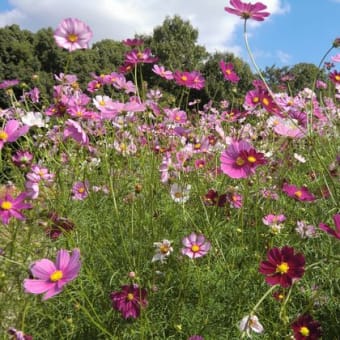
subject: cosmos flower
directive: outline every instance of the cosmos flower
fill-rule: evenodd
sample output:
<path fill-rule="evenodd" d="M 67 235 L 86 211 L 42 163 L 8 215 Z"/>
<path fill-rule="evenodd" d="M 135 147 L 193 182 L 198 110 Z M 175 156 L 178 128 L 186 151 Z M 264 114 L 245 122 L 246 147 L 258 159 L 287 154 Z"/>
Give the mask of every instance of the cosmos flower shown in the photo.
<path fill-rule="evenodd" d="M 313 225 L 309 225 L 307 222 L 302 220 L 303 221 L 297 221 L 297 226 L 295 229 L 295 231 L 299 234 L 301 238 L 309 238 L 316 237 L 316 230 L 314 226 Z"/>
<path fill-rule="evenodd" d="M 56 262 L 54 263 L 48 259 L 42 259 L 33 263 L 30 268 L 30 269 L 35 279 L 25 279 L 24 282 L 25 293 L 40 294 L 45 293 L 42 300 L 46 300 L 58 294 L 62 291 L 64 285 L 73 280 L 77 277 L 81 266 L 79 259 L 80 255 L 79 249 L 74 249 L 71 256 L 67 250 L 62 249 L 57 252 Z"/>
<path fill-rule="evenodd" d="M 122 317 L 126 319 L 131 318 L 135 319 L 139 317 L 141 308 L 146 307 L 148 303 L 146 299 L 147 295 L 146 289 L 141 288 L 136 284 L 129 285 L 125 285 L 121 287 L 121 291 L 116 291 L 111 293 L 110 296 L 112 303 L 113 308 L 117 310 L 121 313 Z"/>
<path fill-rule="evenodd" d="M 79 181 L 75 183 L 74 184 L 72 188 L 72 198 L 75 200 L 83 200 L 88 196 L 89 190 L 89 185 L 88 181 Z"/>
<path fill-rule="evenodd" d="M 177 203 L 184 203 L 188 200 L 190 196 L 189 195 L 191 189 L 191 185 L 186 185 L 185 187 L 177 183 L 173 183 L 170 188 L 170 194 L 173 200 Z"/>
<path fill-rule="evenodd" d="M 305 315 L 302 315 L 291 324 L 291 327 L 294 333 L 294 339 L 297 340 L 316 340 L 320 338 L 321 336 L 321 327 L 319 322 L 315 320 L 308 314 L 303 314 Z"/>
<path fill-rule="evenodd" d="M 89 41 L 93 35 L 92 31 L 89 26 L 80 20 L 75 18 L 67 18 L 62 21 L 57 28 L 54 33 L 54 38 L 56 43 L 59 47 L 64 48 L 71 52 L 78 49 L 85 49 L 89 47 Z"/>
<path fill-rule="evenodd" d="M 182 254 L 187 256 L 192 259 L 198 258 L 203 256 L 207 254 L 210 249 L 211 245 L 210 242 L 205 239 L 204 235 L 200 234 L 201 235 L 197 235 L 196 233 L 192 233 L 188 236 L 182 239 L 182 243 L 185 247 L 180 250 Z"/>
<path fill-rule="evenodd" d="M 282 190 L 285 193 L 290 197 L 291 197 L 299 201 L 313 201 L 316 199 L 314 195 L 309 192 L 307 188 L 303 186 L 301 187 L 300 188 L 294 185 L 291 185 L 287 183 L 284 183 Z"/>
<path fill-rule="evenodd" d="M 226 174 L 232 178 L 246 178 L 255 173 L 256 167 L 262 164 L 266 163 L 263 153 L 258 153 L 248 142 L 244 141 L 233 141 L 228 147 L 222 154 L 220 158 L 222 172 Z"/>
<path fill-rule="evenodd" d="M 246 333 L 248 337 L 251 337 L 250 331 L 254 331 L 256 333 L 261 333 L 265 330 L 264 329 L 262 325 L 259 321 L 258 317 L 255 315 L 246 315 L 241 321 L 239 325 L 239 330 Z"/>
<path fill-rule="evenodd" d="M 8 193 L 5 194 L 4 197 L 0 197 L 0 220 L 1 220 L 3 224 L 9 224 L 9 220 L 13 217 L 20 220 L 24 220 L 25 216 L 21 213 L 21 210 L 26 209 L 30 209 L 31 205 L 28 203 L 24 203 L 24 201 L 27 197 L 27 192 L 23 192 L 20 194 L 15 198 L 14 198 Z"/>
<path fill-rule="evenodd" d="M 159 261 L 163 263 L 171 253 L 172 251 L 173 253 L 173 248 L 171 245 L 172 241 L 166 240 L 168 239 L 163 239 L 162 242 L 154 242 L 154 246 L 156 247 L 156 252 L 152 259 L 152 262 Z"/>
<path fill-rule="evenodd" d="M 266 275 L 266 282 L 270 285 L 274 285 L 278 284 L 282 286 L 280 287 L 286 288 L 291 286 L 294 280 L 300 279 L 304 273 L 305 258 L 301 253 L 295 254 L 294 252 L 294 248 L 285 245 L 282 249 L 277 248 L 273 248 L 268 251 L 267 255 L 268 261 L 262 261 L 259 268 L 259 272 Z"/>
<path fill-rule="evenodd" d="M 236 73 L 234 71 L 234 67 L 232 63 L 225 63 L 222 59 L 219 63 L 220 68 L 224 77 L 224 79 L 228 80 L 233 83 L 237 83 L 240 79 Z"/>
<path fill-rule="evenodd" d="M 319 228 L 332 236 L 340 240 L 340 214 L 338 213 L 333 216 L 333 220 L 335 225 L 335 229 L 333 229 L 327 225 L 323 223 L 321 223 L 319 224 Z"/>
<path fill-rule="evenodd" d="M 30 127 L 26 125 L 22 126 L 21 125 L 18 120 L 8 120 L 6 124 L 3 129 L 0 129 L 0 150 L 2 149 L 5 143 L 9 142 L 13 142 L 17 140 L 20 137 L 27 133 Z"/>
<path fill-rule="evenodd" d="M 72 138 L 80 144 L 85 146 L 89 144 L 89 139 L 85 132 L 79 123 L 71 119 L 68 119 L 65 124 L 65 129 L 63 133 L 64 140 L 65 139 Z"/>
<path fill-rule="evenodd" d="M 241 17 L 241 18 L 246 20 L 248 19 L 252 19 L 258 21 L 262 21 L 271 14 L 268 12 L 261 12 L 267 8 L 267 6 L 259 2 L 257 2 L 254 4 L 249 3 L 245 3 L 239 0 L 230 0 L 230 5 L 234 7 L 227 7 L 223 8 L 229 13 L 234 14 Z"/>
<path fill-rule="evenodd" d="M 29 335 L 28 335 L 23 332 L 12 327 L 11 326 L 8 330 L 8 334 L 12 336 L 13 338 L 11 339 L 20 340 L 33 340 L 33 337 Z"/>

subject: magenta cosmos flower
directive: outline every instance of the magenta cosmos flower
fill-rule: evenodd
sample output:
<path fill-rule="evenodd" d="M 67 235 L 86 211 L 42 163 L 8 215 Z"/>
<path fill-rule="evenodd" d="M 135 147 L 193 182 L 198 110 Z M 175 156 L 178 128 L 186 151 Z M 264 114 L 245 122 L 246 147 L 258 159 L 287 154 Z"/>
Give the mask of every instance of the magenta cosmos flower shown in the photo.
<path fill-rule="evenodd" d="M 121 291 L 112 292 L 110 295 L 112 301 L 112 305 L 114 309 L 118 310 L 125 319 L 130 318 L 135 319 L 139 317 L 140 313 L 141 307 L 146 307 L 148 303 L 146 299 L 147 295 L 147 291 L 145 289 L 141 288 L 136 284 L 129 285 L 125 285 L 121 287 Z"/>
<path fill-rule="evenodd" d="M 222 154 L 220 158 L 221 164 L 221 168 L 222 172 L 226 174 L 232 178 L 245 178 L 255 173 L 256 166 L 266 163 L 263 153 L 258 153 L 248 142 L 244 141 L 233 141 L 228 147 Z"/>
<path fill-rule="evenodd" d="M 223 8 L 229 13 L 237 15 L 246 20 L 248 19 L 252 19 L 258 21 L 262 21 L 271 14 L 268 12 L 261 12 L 267 8 L 267 6 L 259 2 L 257 2 L 254 4 L 249 3 L 245 3 L 239 0 L 230 0 L 230 5 L 234 7 L 227 7 Z"/>
<path fill-rule="evenodd" d="M 320 338 L 322 334 L 321 333 L 320 323 L 312 318 L 309 314 L 305 314 L 303 315 L 302 315 L 296 320 L 292 323 L 291 327 L 294 333 L 294 339 L 297 340 L 316 340 Z"/>
<path fill-rule="evenodd" d="M 64 48 L 71 52 L 78 49 L 85 49 L 89 47 L 88 43 L 90 39 L 91 39 L 93 35 L 92 31 L 89 26 L 80 20 L 75 18 L 67 18 L 62 21 L 57 28 L 54 33 L 54 38 L 56 43 L 59 47 Z"/>
<path fill-rule="evenodd" d="M 21 210 L 26 209 L 30 209 L 31 205 L 28 203 L 24 203 L 24 201 L 27 197 L 27 194 L 28 193 L 24 192 L 20 194 L 15 198 L 14 198 L 8 193 L 6 193 L 4 197 L 0 199 L 0 218 L 3 224 L 8 224 L 11 217 L 12 218 L 13 217 L 20 220 L 24 220 L 25 216 L 21 213 Z"/>
<path fill-rule="evenodd" d="M 181 249 L 181 253 L 193 259 L 201 257 L 207 254 L 210 249 L 211 245 L 209 241 L 208 242 L 202 234 L 198 235 L 196 233 L 192 233 L 188 236 L 182 239 L 182 243 L 185 247 Z"/>
<path fill-rule="evenodd" d="M 285 193 L 290 197 L 291 197 L 299 201 L 313 201 L 316 199 L 314 195 L 309 192 L 307 188 L 303 186 L 299 188 L 299 187 L 285 183 L 284 184 L 282 190 Z"/>
<path fill-rule="evenodd" d="M 340 240 L 340 214 L 338 213 L 333 216 L 333 220 L 335 225 L 335 229 L 333 229 L 327 225 L 323 223 L 321 223 L 319 224 L 319 228 L 324 231 L 331 235 Z"/>
<path fill-rule="evenodd" d="M 80 253 L 79 249 L 74 249 L 71 257 L 67 250 L 62 249 L 57 252 L 56 263 L 54 263 L 48 259 L 42 259 L 32 264 L 30 269 L 35 279 L 25 279 L 24 282 L 25 293 L 40 294 L 45 293 L 42 300 L 46 300 L 58 294 L 62 291 L 64 285 L 73 280 L 77 277 L 81 266 L 80 259 Z"/>
<path fill-rule="evenodd" d="M 240 79 L 236 73 L 234 71 L 234 67 L 232 63 L 225 63 L 222 59 L 219 63 L 220 68 L 224 77 L 224 79 L 228 80 L 233 83 L 237 83 Z"/>
<path fill-rule="evenodd" d="M 29 128 L 29 126 L 23 125 L 25 126 L 21 126 L 19 121 L 15 120 L 9 120 L 6 124 L 2 130 L 0 127 L 0 150 L 1 150 L 6 142 L 13 142 L 17 140 L 20 137 L 28 132 Z"/>
<path fill-rule="evenodd" d="M 294 280 L 299 279 L 303 276 L 304 272 L 305 258 L 301 253 L 295 254 L 294 252 L 294 248 L 285 245 L 282 249 L 277 248 L 273 248 L 268 251 L 267 256 L 268 260 L 260 263 L 259 272 L 266 275 L 266 282 L 270 285 L 275 285 L 279 284 L 281 287 L 286 288 L 291 286 Z"/>

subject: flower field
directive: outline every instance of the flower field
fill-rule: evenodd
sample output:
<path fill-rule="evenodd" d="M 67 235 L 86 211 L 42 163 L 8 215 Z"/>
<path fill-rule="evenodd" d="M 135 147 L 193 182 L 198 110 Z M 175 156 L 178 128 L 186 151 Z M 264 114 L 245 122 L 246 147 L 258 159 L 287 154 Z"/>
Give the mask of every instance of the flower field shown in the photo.
<path fill-rule="evenodd" d="M 252 338 L 259 339 L 340 339 L 340 209 L 339 205 L 340 153 L 339 133 L 340 121 L 340 72 L 329 71 L 327 82 L 315 81 L 295 94 L 285 91 L 273 92 L 257 67 L 247 40 L 247 21 L 264 21 L 270 14 L 262 3 L 244 3 L 239 0 L 230 0 L 225 15 L 238 15 L 244 22 L 245 43 L 257 73 L 257 78 L 239 106 L 231 98 L 203 103 L 192 99 L 191 94 L 205 87 L 205 75 L 196 70 L 170 70 L 137 38 L 123 41 L 129 50 L 120 69 L 109 74 L 94 75 L 86 88 L 80 88 L 76 74 L 63 73 L 54 75 L 55 83 L 50 97 L 41 96 L 39 86 L 25 90 L 19 98 L 13 89 L 20 83 L 17 79 L 1 80 L 0 89 L 8 97 L 8 107 L 0 109 L 0 339 L 156 339 L 213 340 Z M 54 31 L 55 42 L 61 48 L 68 50 L 71 64 L 73 51 L 88 48 L 92 33 L 91 28 L 79 19 L 67 18 Z M 150 64 L 154 75 L 174 84 L 183 92 L 172 103 L 161 88 L 149 88 L 143 77 L 144 64 Z M 219 66 L 225 81 L 236 85 L 241 80 L 232 63 L 221 60 Z M 332 53 L 340 44 L 337 37 L 324 60 L 340 63 L 340 54 Z"/>

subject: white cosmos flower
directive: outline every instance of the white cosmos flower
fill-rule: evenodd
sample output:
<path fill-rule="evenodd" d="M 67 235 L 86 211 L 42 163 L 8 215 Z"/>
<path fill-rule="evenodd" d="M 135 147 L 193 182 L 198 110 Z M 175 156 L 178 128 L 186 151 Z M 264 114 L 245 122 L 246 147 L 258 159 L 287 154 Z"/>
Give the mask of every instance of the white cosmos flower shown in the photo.
<path fill-rule="evenodd" d="M 247 336 L 251 338 L 251 336 L 250 331 L 254 331 L 256 333 L 261 333 L 265 330 L 259 321 L 258 317 L 255 315 L 246 315 L 241 321 L 239 325 L 239 328 L 241 332 L 245 332 Z"/>
<path fill-rule="evenodd" d="M 166 240 L 168 239 L 163 239 L 162 242 L 154 242 L 154 246 L 156 247 L 156 252 L 152 259 L 152 263 L 153 262 L 157 261 L 164 262 L 169 255 L 173 252 L 173 249 L 171 245 L 172 241 Z"/>
<path fill-rule="evenodd" d="M 30 126 L 45 127 L 46 125 L 45 121 L 43 118 L 42 114 L 39 112 L 27 112 L 26 115 L 22 116 L 21 119 L 24 124 Z"/>
<path fill-rule="evenodd" d="M 170 190 L 170 194 L 173 200 L 177 203 L 185 203 L 189 198 L 189 194 L 191 189 L 191 185 L 188 185 L 184 187 L 178 184 L 179 183 L 175 183 L 171 185 Z"/>
<path fill-rule="evenodd" d="M 296 153 L 294 153 L 294 158 L 300 162 L 303 163 L 307 162 L 306 161 L 306 159 L 302 156 Z"/>

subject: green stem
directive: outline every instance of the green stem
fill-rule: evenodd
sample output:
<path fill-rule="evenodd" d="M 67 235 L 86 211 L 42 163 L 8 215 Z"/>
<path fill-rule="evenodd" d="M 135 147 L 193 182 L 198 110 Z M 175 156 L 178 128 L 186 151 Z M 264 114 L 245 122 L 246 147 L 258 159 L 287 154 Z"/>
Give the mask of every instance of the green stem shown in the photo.
<path fill-rule="evenodd" d="M 246 26 L 247 20 L 244 20 L 244 38 L 247 51 L 253 65 L 259 76 L 263 82 L 266 88 L 273 99 L 274 101 L 274 96 L 272 91 L 266 81 L 262 73 L 255 60 L 252 52 L 249 45 Z"/>

